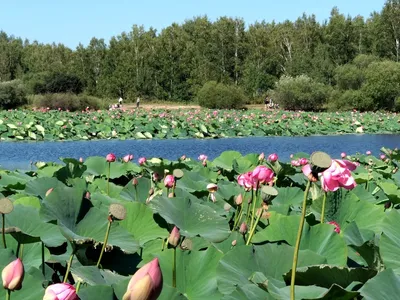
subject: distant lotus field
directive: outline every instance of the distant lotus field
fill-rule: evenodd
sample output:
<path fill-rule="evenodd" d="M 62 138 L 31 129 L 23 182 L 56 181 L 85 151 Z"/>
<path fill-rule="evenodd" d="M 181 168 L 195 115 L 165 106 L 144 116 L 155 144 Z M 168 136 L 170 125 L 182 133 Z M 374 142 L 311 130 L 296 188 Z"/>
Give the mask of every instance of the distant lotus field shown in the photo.
<path fill-rule="evenodd" d="M 352 112 L 324 113 L 297 112 L 252 110 L 242 111 L 195 109 L 165 110 L 128 110 L 96 111 L 88 110 L 80 112 L 69 112 L 58 110 L 13 110 L 0 112 L 0 140 L 7 141 L 29 140 L 34 141 L 116 139 L 169 139 L 243 137 L 254 136 L 298 136 L 361 133 L 400 133 L 400 123 L 398 114 L 385 112 L 367 113 Z"/>
<path fill-rule="evenodd" d="M 243 155 L 234 151 L 224 152 L 213 160 L 209 160 L 206 153 L 200 153 L 197 160 L 183 156 L 173 160 L 158 158 L 135 157 L 133 153 L 118 157 L 111 153 L 104 157 L 90 157 L 79 160 L 64 158 L 61 163 L 37 162 L 33 171 L 0 170 L 0 268 L 4 290 L 0 299 L 47 300 L 100 299 L 104 300 L 159 299 L 372 299 L 396 299 L 400 292 L 400 176 L 398 171 L 400 156 L 398 150 L 381 148 L 382 153 L 360 153 L 333 158 L 322 152 L 292 154 L 291 158 L 280 158 L 277 153 Z M 65 126 L 71 134 L 87 121 L 100 118 L 107 124 L 119 124 L 118 131 L 131 119 L 140 133 L 154 131 L 158 120 L 162 126 L 169 126 L 166 136 L 185 123 L 188 130 L 196 124 L 206 126 L 207 132 L 221 119 L 236 125 L 235 118 L 243 120 L 240 130 L 254 130 L 246 128 L 262 119 L 276 125 L 309 123 L 308 128 L 325 125 L 329 117 L 338 128 L 346 122 L 362 121 L 366 129 L 375 126 L 398 126 L 393 115 L 379 114 L 364 115 L 340 114 L 292 114 L 276 113 L 268 117 L 256 112 L 235 113 L 224 111 L 215 116 L 210 112 L 165 112 L 164 118 L 153 112 L 146 119 L 144 115 L 96 112 L 73 114 L 62 112 L 30 113 L 18 111 L 10 113 L 2 125 L 13 124 L 20 130 L 32 122 L 40 122 L 44 129 L 44 137 Z M 93 121 L 81 134 L 101 124 Z M 345 118 L 345 122 L 334 122 L 332 118 Z M 54 125 L 65 119 L 65 125 Z"/>

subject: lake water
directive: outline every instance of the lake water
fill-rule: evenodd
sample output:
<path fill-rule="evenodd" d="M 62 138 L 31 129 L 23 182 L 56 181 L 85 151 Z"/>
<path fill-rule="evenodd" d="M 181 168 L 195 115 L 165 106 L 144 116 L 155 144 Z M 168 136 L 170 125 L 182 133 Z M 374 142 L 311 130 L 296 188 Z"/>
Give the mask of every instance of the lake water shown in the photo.
<path fill-rule="evenodd" d="M 30 169 L 30 162 L 41 161 L 59 161 L 59 157 L 84 158 L 91 156 L 103 156 L 112 152 L 119 157 L 129 154 L 133 154 L 136 162 L 140 156 L 151 157 L 161 157 L 175 160 L 184 154 L 188 157 L 197 158 L 199 154 L 206 154 L 211 160 L 227 150 L 236 150 L 243 154 L 263 152 L 267 155 L 274 152 L 278 154 L 281 160 L 288 161 L 291 153 L 304 152 L 311 153 L 316 150 L 325 151 L 333 157 L 340 157 L 341 152 L 352 154 L 369 150 L 376 155 L 381 147 L 393 148 L 400 147 L 400 135 L 337 135 L 332 136 L 286 137 L 260 137 L 216 139 L 156 140 L 128 140 L 124 141 L 114 140 L 86 141 L 46 142 L 0 142 L 0 167 L 10 169 Z"/>

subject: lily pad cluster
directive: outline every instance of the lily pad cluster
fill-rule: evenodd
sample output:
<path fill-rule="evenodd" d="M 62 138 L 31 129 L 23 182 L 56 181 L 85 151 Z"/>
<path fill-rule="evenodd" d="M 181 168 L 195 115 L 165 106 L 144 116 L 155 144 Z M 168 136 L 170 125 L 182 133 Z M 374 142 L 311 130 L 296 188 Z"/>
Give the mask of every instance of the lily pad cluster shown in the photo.
<path fill-rule="evenodd" d="M 259 110 L 252 110 L 246 111 L 194 109 L 166 110 L 132 110 L 92 111 L 88 109 L 81 112 L 71 112 L 56 110 L 41 110 L 37 111 L 25 110 L 0 111 L 0 140 L 24 140 L 37 141 L 113 139 L 158 139 L 215 138 L 250 136 L 298 136 L 361 133 L 400 133 L 399 116 L 395 113 L 382 112 L 370 113 L 349 112 L 335 113 L 319 113 L 278 111 L 266 112 Z"/>
<path fill-rule="evenodd" d="M 160 299 L 289 299 L 291 269 L 304 192 L 309 180 L 303 173 L 301 165 L 281 162 L 276 154 L 267 156 L 256 154 L 243 155 L 234 151 L 226 151 L 210 162 L 204 154 L 197 160 L 181 157 L 174 161 L 160 158 L 142 159 L 139 165 L 128 159 L 117 158 L 111 162 L 104 157 L 91 157 L 83 161 L 66 158 L 59 164 L 50 162 L 37 164 L 37 169 L 30 171 L 18 171 L 0 170 L 0 211 L 4 217 L 0 227 L 6 243 L 0 243 L 0 270 L 19 257 L 24 265 L 25 273 L 21 289 L 11 293 L 11 299 L 41 300 L 48 285 L 65 282 L 79 288 L 79 299 L 122 299 L 132 275 L 141 267 L 157 258 L 161 268 L 163 283 Z M 400 158 L 399 151 L 382 148 L 382 155 L 376 157 L 371 154 L 342 155 L 359 166 L 351 173 L 357 185 L 352 189 L 327 193 L 325 213 L 321 221 L 321 210 L 324 194 L 319 182 L 313 182 L 307 197 L 306 219 L 296 269 L 296 299 L 396 299 L 400 291 L 400 263 L 398 257 L 400 250 L 400 176 L 398 171 Z M 309 154 L 297 153 L 292 159 L 310 160 Z M 258 176 L 256 181 L 247 186 L 250 171 Z"/>

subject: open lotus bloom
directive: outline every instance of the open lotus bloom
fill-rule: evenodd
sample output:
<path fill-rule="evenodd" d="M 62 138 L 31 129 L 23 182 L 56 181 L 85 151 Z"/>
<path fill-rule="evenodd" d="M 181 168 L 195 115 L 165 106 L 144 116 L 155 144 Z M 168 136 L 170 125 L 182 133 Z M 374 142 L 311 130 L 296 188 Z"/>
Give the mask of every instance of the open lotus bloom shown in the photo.
<path fill-rule="evenodd" d="M 127 290 L 123 297 L 123 300 L 156 300 L 160 294 L 162 289 L 163 284 L 163 280 L 161 271 L 157 257 L 150 262 L 146 264 L 137 271 L 132 277 L 128 285 Z"/>
<path fill-rule="evenodd" d="M 76 293 L 75 287 L 70 284 L 66 283 L 59 283 L 57 284 L 53 284 L 47 287 L 45 291 L 45 294 L 43 300 L 77 300 L 79 299 Z"/>
<path fill-rule="evenodd" d="M 350 171 L 356 170 L 357 165 L 347 160 L 332 160 L 331 166 L 321 174 L 321 182 L 322 188 L 326 191 L 335 191 L 342 187 L 346 189 L 352 189 L 357 185 Z M 302 169 L 303 173 L 308 177 L 311 173 L 311 165 L 305 165 Z"/>
<path fill-rule="evenodd" d="M 3 269 L 2 274 L 2 278 L 3 286 L 4 288 L 12 291 L 20 289 L 22 287 L 22 283 L 24 275 L 24 267 L 20 259 L 19 258 L 10 263 Z"/>

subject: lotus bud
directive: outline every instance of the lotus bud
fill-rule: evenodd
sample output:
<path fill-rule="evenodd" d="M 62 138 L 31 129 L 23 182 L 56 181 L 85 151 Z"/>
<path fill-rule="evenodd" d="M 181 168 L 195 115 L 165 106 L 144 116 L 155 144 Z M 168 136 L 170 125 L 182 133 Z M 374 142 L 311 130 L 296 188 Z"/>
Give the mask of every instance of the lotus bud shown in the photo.
<path fill-rule="evenodd" d="M 82 157 L 80 157 L 79 160 L 79 162 L 83 163 L 83 161 L 84 161 Z"/>
<path fill-rule="evenodd" d="M 380 157 L 381 160 L 385 160 L 386 157 L 385 154 L 381 154 Z"/>
<path fill-rule="evenodd" d="M 128 154 L 123 157 L 123 161 L 126 163 L 132 160 L 133 159 L 133 155 L 132 154 Z"/>
<path fill-rule="evenodd" d="M 107 162 L 112 163 L 110 162 L 115 162 L 116 158 L 116 157 L 113 153 L 109 153 L 108 155 L 107 153 L 106 160 Z"/>
<path fill-rule="evenodd" d="M 90 200 L 91 195 L 89 191 L 88 190 L 85 194 L 85 198 L 89 200 Z"/>
<path fill-rule="evenodd" d="M 263 161 L 265 157 L 265 154 L 263 153 L 261 153 L 258 158 L 259 161 Z"/>
<path fill-rule="evenodd" d="M 179 230 L 175 225 L 173 229 L 174 230 L 172 230 L 168 239 L 168 243 L 172 246 L 176 248 L 179 243 L 180 238 L 180 234 Z"/>
<path fill-rule="evenodd" d="M 138 159 L 139 166 L 140 165 L 142 165 L 146 163 L 147 159 L 144 157 L 142 157 Z"/>
<path fill-rule="evenodd" d="M 207 165 L 207 161 L 205 159 L 202 163 L 203 166 L 205 167 Z"/>
<path fill-rule="evenodd" d="M 240 194 L 236 197 L 235 202 L 237 206 L 238 204 L 238 206 L 242 204 L 243 202 L 243 198 L 242 194 Z"/>
<path fill-rule="evenodd" d="M 218 190 L 218 186 L 216 184 L 212 183 L 211 183 L 207 185 L 207 190 L 212 193 L 217 191 Z"/>
<path fill-rule="evenodd" d="M 132 184 L 133 186 L 137 186 L 138 184 L 138 180 L 136 177 L 132 179 Z"/>
<path fill-rule="evenodd" d="M 186 161 L 186 155 L 182 155 L 180 158 L 180 160 L 184 161 L 185 159 Z"/>
<path fill-rule="evenodd" d="M 345 158 L 346 157 L 346 153 L 344 152 L 341 153 L 341 158 Z"/>
<path fill-rule="evenodd" d="M 237 240 L 233 240 L 231 244 L 232 246 L 236 246 L 237 242 Z"/>
<path fill-rule="evenodd" d="M 208 159 L 208 157 L 206 155 L 202 154 L 200 156 L 199 154 L 198 160 L 204 161 Z"/>
<path fill-rule="evenodd" d="M 366 155 L 371 155 L 372 153 L 372 152 L 368 150 L 367 152 L 366 150 Z"/>
<path fill-rule="evenodd" d="M 334 221 L 331 221 L 327 223 L 336 227 L 335 228 L 334 230 L 336 233 L 340 233 L 341 230 L 339 225 L 338 223 Z"/>
<path fill-rule="evenodd" d="M 153 181 L 155 182 L 159 181 L 160 177 L 158 173 L 156 172 L 154 172 L 152 178 L 153 176 Z"/>
<path fill-rule="evenodd" d="M 278 160 L 278 155 L 275 153 L 273 153 L 268 156 L 268 160 L 271 162 L 274 162 Z"/>
<path fill-rule="evenodd" d="M 308 162 L 309 161 L 305 158 L 300 158 L 299 160 L 299 164 L 302 166 L 306 165 Z"/>
<path fill-rule="evenodd" d="M 54 189 L 55 188 L 52 188 L 48 189 L 45 195 L 47 197 Z"/>
<path fill-rule="evenodd" d="M 56 283 L 58 284 L 53 284 L 47 287 L 45 291 L 45 294 L 43 300 L 77 300 L 79 299 L 76 293 L 75 287 L 70 284 L 66 283 Z"/>
<path fill-rule="evenodd" d="M 149 193 L 148 193 L 151 197 L 154 193 L 154 188 L 150 188 Z"/>
<path fill-rule="evenodd" d="M 394 174 L 398 171 L 398 167 L 394 168 L 396 169 L 393 169 L 392 173 Z"/>
<path fill-rule="evenodd" d="M 228 212 L 229 212 L 229 211 L 232 207 L 229 203 L 225 203 L 224 206 L 224 210 Z"/>
<path fill-rule="evenodd" d="M 246 234 L 248 229 L 247 224 L 244 222 L 243 222 L 240 227 L 239 230 L 240 233 L 242 234 Z"/>
<path fill-rule="evenodd" d="M 174 192 L 170 192 L 168 195 L 168 198 L 174 198 L 175 194 L 174 196 Z"/>
<path fill-rule="evenodd" d="M 24 276 L 24 267 L 20 259 L 18 257 L 17 259 L 7 265 L 2 271 L 2 277 L 3 287 L 11 291 L 18 290 L 22 287 L 22 283 Z"/>
<path fill-rule="evenodd" d="M 127 290 L 122 299 L 123 300 L 128 300 L 141 299 L 145 300 L 149 299 L 157 299 L 161 293 L 162 288 L 163 284 L 163 280 L 161 270 L 159 264 L 158 258 L 153 259 L 153 260 L 142 267 L 133 275 L 128 285 Z"/>
<path fill-rule="evenodd" d="M 175 183 L 175 179 L 173 175 L 167 175 L 164 180 L 164 183 L 165 187 L 170 188 L 172 188 L 173 187 Z"/>

